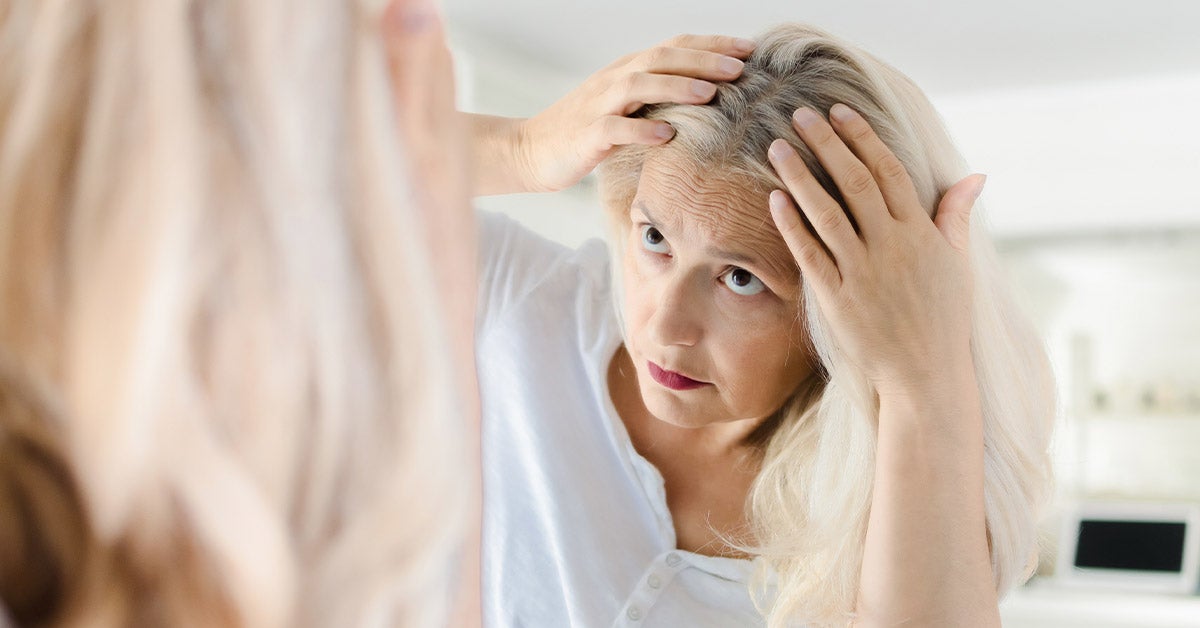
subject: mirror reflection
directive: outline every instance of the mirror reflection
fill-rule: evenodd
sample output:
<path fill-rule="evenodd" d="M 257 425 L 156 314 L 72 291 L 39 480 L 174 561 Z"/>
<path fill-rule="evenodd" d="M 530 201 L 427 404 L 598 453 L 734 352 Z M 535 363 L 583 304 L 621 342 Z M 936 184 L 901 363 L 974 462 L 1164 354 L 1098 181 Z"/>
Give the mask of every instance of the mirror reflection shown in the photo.
<path fill-rule="evenodd" d="M 807 105 L 838 131 L 831 107 L 854 98 L 839 89 L 877 78 L 878 66 L 855 66 L 853 78 L 825 68 L 805 76 L 806 64 L 826 61 L 802 35 L 775 33 L 799 56 L 775 63 L 804 78 L 791 94 L 786 77 L 768 75 L 776 49 L 755 48 L 738 77 L 728 84 L 713 76 L 715 96 L 700 107 L 629 103 L 621 114 L 672 125 L 671 140 L 645 148 L 614 147 L 596 173 L 538 186 L 538 193 L 482 195 L 484 269 L 488 268 L 489 221 L 504 223 L 504 247 L 545 249 L 525 266 L 531 285 L 522 298 L 552 293 L 493 338 L 484 323 L 479 351 L 485 441 L 503 450 L 485 472 L 484 582 L 496 591 L 484 611 L 502 619 L 520 616 L 530 598 L 568 614 L 580 586 L 602 591 L 617 622 L 695 622 L 689 612 L 722 618 L 711 625 L 747 625 L 797 616 L 823 622 L 850 608 L 836 596 L 843 568 L 870 551 L 869 512 L 886 512 L 878 465 L 886 450 L 887 395 L 876 380 L 854 383 L 853 340 L 838 342 L 835 327 L 769 208 L 772 188 L 785 191 L 807 227 L 822 201 L 790 186 L 768 153 L 774 137 L 788 138 L 823 191 L 843 206 L 851 230 L 870 248 L 871 233 L 838 183 L 836 158 L 809 151 L 803 126 L 785 118 Z M 1197 50 L 1165 16 L 1133 15 L 1110 6 L 1114 14 L 1083 27 L 1055 7 L 1032 23 L 1017 7 L 972 8 L 951 35 L 936 15 L 916 20 L 890 9 L 811 8 L 816 22 L 898 68 L 920 85 L 949 131 L 945 144 L 927 132 L 919 92 L 870 93 L 863 100 L 904 102 L 904 107 L 863 116 L 905 166 L 927 215 L 935 217 L 938 197 L 974 170 L 989 176 L 972 214 L 972 352 L 987 466 L 982 479 L 987 534 L 981 546 L 992 561 L 1004 626 L 1184 626 L 1200 617 L 1196 588 L 1196 434 L 1194 328 L 1200 195 L 1192 188 L 1200 127 L 1182 112 L 1200 101 Z M 576 114 L 610 103 L 617 88 L 598 82 L 596 70 L 647 72 L 645 46 L 661 46 L 676 30 L 754 35 L 796 17 L 768 7 L 760 15 L 703 5 L 688 19 L 643 6 L 647 20 L 632 22 L 616 10 L 512 5 L 500 10 L 464 0 L 446 5 L 465 111 L 533 120 L 568 101 Z M 1118 21 L 1176 54 L 1159 59 L 1095 49 L 1095 43 Z M 796 306 L 787 330 L 775 318 L 721 302 L 728 296 L 772 298 Z M 537 407 L 564 411 L 543 426 L 510 422 Z M 870 456 L 854 444 L 854 420 L 874 427 Z M 588 575 L 579 579 L 562 546 L 582 553 Z M 578 152 L 601 151 L 583 134 L 572 139 Z M 937 168 L 960 153 L 958 179 Z M 887 339 L 914 333 L 893 317 Z M 910 146 L 890 123 L 918 130 Z M 841 541 L 815 531 L 839 521 Z M 526 324 L 538 342 L 512 340 Z M 520 528 L 529 538 L 494 540 Z M 1008 352 L 987 357 L 991 341 Z M 987 308 L 1006 324 L 989 326 Z M 756 93 L 755 80 L 778 82 Z M 786 93 L 778 105 L 760 95 Z M 767 620 L 748 611 L 757 600 Z M 930 358 L 911 358 L 910 373 Z M 823 253 L 842 260 L 825 239 Z M 977 600 L 964 588 L 951 597 Z"/>

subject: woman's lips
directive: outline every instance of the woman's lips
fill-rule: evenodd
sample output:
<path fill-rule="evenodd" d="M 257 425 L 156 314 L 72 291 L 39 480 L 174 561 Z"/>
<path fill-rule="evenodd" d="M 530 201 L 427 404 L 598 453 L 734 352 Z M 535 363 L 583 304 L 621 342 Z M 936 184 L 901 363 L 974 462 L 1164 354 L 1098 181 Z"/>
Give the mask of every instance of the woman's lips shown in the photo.
<path fill-rule="evenodd" d="M 681 374 L 663 369 L 653 362 L 648 362 L 649 371 L 653 379 L 660 384 L 668 388 L 675 390 L 688 390 L 698 388 L 707 385 L 707 383 L 689 378 Z"/>

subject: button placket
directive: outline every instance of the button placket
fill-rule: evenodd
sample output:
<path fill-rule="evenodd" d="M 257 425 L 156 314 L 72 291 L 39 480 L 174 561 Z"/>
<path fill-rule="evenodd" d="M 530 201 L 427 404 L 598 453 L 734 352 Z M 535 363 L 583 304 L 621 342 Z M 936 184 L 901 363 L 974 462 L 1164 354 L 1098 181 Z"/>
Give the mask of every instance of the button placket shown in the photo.
<path fill-rule="evenodd" d="M 639 625 L 665 592 L 668 583 L 682 570 L 688 566 L 685 558 L 678 552 L 672 551 L 660 555 L 651 563 L 628 600 L 623 611 L 615 622 L 613 627 Z"/>

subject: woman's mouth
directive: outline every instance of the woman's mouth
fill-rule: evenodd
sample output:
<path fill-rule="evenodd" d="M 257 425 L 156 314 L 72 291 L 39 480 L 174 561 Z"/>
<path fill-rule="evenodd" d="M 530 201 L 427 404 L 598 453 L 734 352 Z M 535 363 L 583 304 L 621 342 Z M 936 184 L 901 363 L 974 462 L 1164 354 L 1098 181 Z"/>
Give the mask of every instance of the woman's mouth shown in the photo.
<path fill-rule="evenodd" d="M 708 383 L 692 379 L 679 373 L 663 369 L 653 362 L 647 362 L 651 376 L 658 383 L 668 388 L 675 390 L 688 390 L 698 388 L 707 385 Z"/>

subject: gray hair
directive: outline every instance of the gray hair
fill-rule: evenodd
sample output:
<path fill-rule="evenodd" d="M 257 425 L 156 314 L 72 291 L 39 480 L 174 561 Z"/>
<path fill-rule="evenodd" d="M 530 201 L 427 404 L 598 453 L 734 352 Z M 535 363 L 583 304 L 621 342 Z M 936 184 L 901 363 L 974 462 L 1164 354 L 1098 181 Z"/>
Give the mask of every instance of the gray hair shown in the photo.
<path fill-rule="evenodd" d="M 666 121 L 676 129 L 676 137 L 663 147 L 629 146 L 615 153 L 599 168 L 601 198 L 615 230 L 625 231 L 643 165 L 652 154 L 670 155 L 720 172 L 723 180 L 738 180 L 750 192 L 786 188 L 765 159 L 769 145 L 778 137 L 788 140 L 826 190 L 841 203 L 843 199 L 826 171 L 792 128 L 791 114 L 804 105 L 824 115 L 839 101 L 860 112 L 909 172 L 921 201 L 931 217 L 943 192 L 968 173 L 964 162 L 924 94 L 903 74 L 869 54 L 818 29 L 803 25 L 782 25 L 762 35 L 739 80 L 719 85 L 715 98 L 707 105 L 654 105 L 634 115 Z M 878 414 L 874 393 L 862 372 L 840 352 L 811 290 L 801 276 L 802 300 L 798 307 L 821 365 L 815 376 L 798 384 L 793 394 L 755 436 L 763 451 L 763 464 L 746 503 L 755 542 L 741 547 L 763 559 L 751 589 L 773 628 L 801 621 L 814 625 L 844 625 L 852 621 L 871 497 Z M 986 516 L 995 584 L 1000 596 L 1030 575 L 1038 553 L 1037 523 L 1053 487 L 1048 449 L 1056 410 L 1054 383 L 1042 341 L 1014 301 L 985 228 L 979 203 L 972 212 L 971 254 L 975 286 L 972 345 L 984 419 Z M 614 255 L 622 254 L 622 237 L 612 237 Z M 850 468 L 862 473 L 830 473 L 831 469 Z M 771 574 L 778 579 L 774 588 L 765 586 Z"/>

